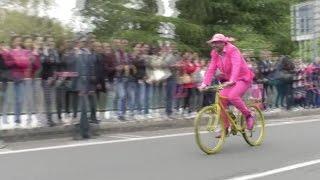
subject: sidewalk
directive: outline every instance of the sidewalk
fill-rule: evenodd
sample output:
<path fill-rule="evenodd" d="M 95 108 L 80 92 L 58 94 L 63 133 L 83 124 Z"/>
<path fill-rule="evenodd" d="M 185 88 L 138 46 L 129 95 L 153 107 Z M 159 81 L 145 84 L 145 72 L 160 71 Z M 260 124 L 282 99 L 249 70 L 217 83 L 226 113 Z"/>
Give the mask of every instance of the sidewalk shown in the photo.
<path fill-rule="evenodd" d="M 168 119 L 165 115 L 159 115 L 155 118 L 144 119 L 138 120 L 131 120 L 128 118 L 126 122 L 121 122 L 116 119 L 112 119 L 104 120 L 98 125 L 93 125 L 93 129 L 99 129 L 98 133 L 119 133 L 139 131 L 151 131 L 156 130 L 173 128 L 192 127 L 193 125 L 194 115 L 186 117 L 184 116 L 178 116 L 173 119 Z M 0 137 L 5 140 L 10 141 L 36 140 L 41 139 L 51 139 L 61 137 L 70 137 L 74 134 L 75 130 L 74 125 L 68 125 L 52 127 L 46 127 L 42 126 L 38 127 L 36 125 L 30 126 L 25 126 L 27 122 L 23 122 L 19 128 L 15 127 L 9 127 L 3 128 L 0 132 Z M 288 111 L 266 112 L 264 113 L 266 120 L 302 116 L 320 115 L 320 109 L 305 109 L 297 111 Z"/>

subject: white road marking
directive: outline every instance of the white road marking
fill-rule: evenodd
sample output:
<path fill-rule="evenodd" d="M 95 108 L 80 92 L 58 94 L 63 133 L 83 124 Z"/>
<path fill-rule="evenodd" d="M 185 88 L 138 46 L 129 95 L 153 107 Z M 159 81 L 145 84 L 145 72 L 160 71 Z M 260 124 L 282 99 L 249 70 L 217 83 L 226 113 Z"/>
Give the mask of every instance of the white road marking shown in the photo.
<path fill-rule="evenodd" d="M 115 134 L 117 135 L 112 135 L 107 137 L 115 138 L 124 139 L 139 138 L 143 138 L 143 136 L 132 135 L 128 134 Z"/>
<path fill-rule="evenodd" d="M 137 135 L 125 134 L 117 134 L 117 136 L 127 137 L 132 138 L 143 138 L 144 136 Z"/>
<path fill-rule="evenodd" d="M 255 179 L 259 178 L 276 174 L 292 170 L 305 167 L 307 166 L 311 166 L 320 163 L 320 159 L 316 159 L 316 160 L 309 161 L 292 165 L 280 168 L 267 171 L 260 173 L 259 173 L 237 177 L 229 179 L 230 180 L 248 180 Z"/>
<path fill-rule="evenodd" d="M 81 143 L 66 145 L 53 146 L 47 147 L 35 148 L 19 150 L 15 150 L 7 152 L 0 152 L 0 155 L 11 154 L 15 154 L 29 152 L 33 152 L 46 150 L 50 150 L 61 149 L 78 147 L 89 146 L 100 145 L 105 144 L 109 144 L 127 142 L 140 141 L 154 139 L 166 138 L 192 135 L 195 133 L 182 133 L 178 134 L 165 135 L 148 137 L 136 138 L 132 138 L 120 140 L 103 141 L 99 142 L 91 142 L 85 143 L 79 144 Z"/>
<path fill-rule="evenodd" d="M 267 127 L 278 126 L 286 125 L 297 124 L 309 123 L 314 122 L 320 122 L 320 119 L 309 119 L 311 120 L 306 120 L 292 121 L 282 122 L 274 123 L 266 124 Z"/>
<path fill-rule="evenodd" d="M 117 136 L 108 136 L 108 137 L 122 139 L 131 139 L 129 137 Z"/>
<path fill-rule="evenodd" d="M 13 154 L 41 151 L 48 150 L 71 148 L 89 146 L 99 145 L 108 144 L 119 143 L 128 142 L 141 141 L 155 139 L 167 138 L 178 137 L 193 135 L 195 134 L 192 132 L 190 133 L 186 133 L 172 134 L 155 136 L 147 137 L 135 137 L 124 139 L 107 141 L 89 142 L 80 143 L 64 145 L 53 146 L 36 148 L 25 149 L 19 150 L 15 150 L 3 152 L 0 152 L 0 155 Z M 320 119 L 312 119 L 310 120 L 295 121 L 289 122 L 284 122 L 268 124 L 266 125 L 267 127 L 278 126 L 287 125 L 298 124 L 316 122 L 320 122 Z"/>

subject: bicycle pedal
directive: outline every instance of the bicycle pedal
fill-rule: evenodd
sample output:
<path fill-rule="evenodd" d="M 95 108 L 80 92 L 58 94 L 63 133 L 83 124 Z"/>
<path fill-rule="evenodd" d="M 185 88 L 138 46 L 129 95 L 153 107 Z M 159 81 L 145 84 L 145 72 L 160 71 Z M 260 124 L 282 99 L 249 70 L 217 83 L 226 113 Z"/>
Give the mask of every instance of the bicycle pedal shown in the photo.
<path fill-rule="evenodd" d="M 237 135 L 237 131 L 235 130 L 231 130 L 231 134 L 233 135 Z"/>

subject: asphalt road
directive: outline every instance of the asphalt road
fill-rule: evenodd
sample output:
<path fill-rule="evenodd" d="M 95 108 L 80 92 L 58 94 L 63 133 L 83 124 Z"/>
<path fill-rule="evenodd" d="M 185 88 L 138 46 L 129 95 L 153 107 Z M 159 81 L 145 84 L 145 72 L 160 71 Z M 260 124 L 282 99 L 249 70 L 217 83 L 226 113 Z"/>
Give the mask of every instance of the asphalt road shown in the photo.
<path fill-rule="evenodd" d="M 126 134 L 112 134 L 104 135 L 96 139 L 85 141 L 72 141 L 71 138 L 40 141 L 9 143 L 7 149 L 0 151 L 0 158 L 1 180 L 196 180 L 209 180 L 232 179 L 238 180 L 255 179 L 278 180 L 291 179 L 320 179 L 320 115 L 286 119 L 280 119 L 268 122 L 266 138 L 264 144 L 259 147 L 249 147 L 240 136 L 229 137 L 220 153 L 215 155 L 206 155 L 199 150 L 195 143 L 192 128 L 176 129 L 148 132 L 141 132 Z"/>

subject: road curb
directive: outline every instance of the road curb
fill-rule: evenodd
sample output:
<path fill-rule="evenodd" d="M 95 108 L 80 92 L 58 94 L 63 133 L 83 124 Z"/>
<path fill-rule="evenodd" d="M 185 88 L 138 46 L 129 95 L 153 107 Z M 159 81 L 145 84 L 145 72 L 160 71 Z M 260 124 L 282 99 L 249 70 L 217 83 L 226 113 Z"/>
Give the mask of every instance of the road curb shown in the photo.
<path fill-rule="evenodd" d="M 92 125 L 93 129 L 99 129 L 99 133 L 103 134 L 112 133 L 123 133 L 141 131 L 150 131 L 175 128 L 192 127 L 194 118 L 181 117 L 174 119 L 169 119 L 164 116 L 160 118 L 150 119 L 138 121 L 118 122 L 104 122 L 99 125 Z M 1 130 L 0 135 L 1 138 L 7 141 L 22 141 L 31 140 L 50 139 L 62 137 L 70 137 L 75 134 L 75 130 L 74 125 L 67 125 L 69 126 L 45 127 L 41 127 L 30 129 L 19 129 Z M 304 109 L 306 110 L 292 111 L 270 112 L 264 112 L 266 120 L 297 117 L 305 116 L 320 115 L 320 109 Z"/>

